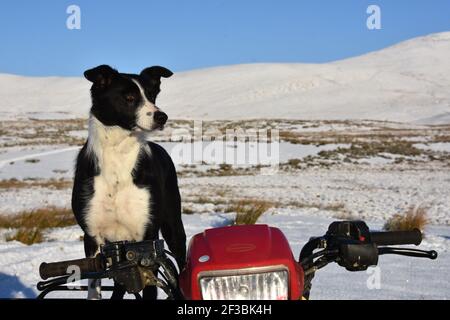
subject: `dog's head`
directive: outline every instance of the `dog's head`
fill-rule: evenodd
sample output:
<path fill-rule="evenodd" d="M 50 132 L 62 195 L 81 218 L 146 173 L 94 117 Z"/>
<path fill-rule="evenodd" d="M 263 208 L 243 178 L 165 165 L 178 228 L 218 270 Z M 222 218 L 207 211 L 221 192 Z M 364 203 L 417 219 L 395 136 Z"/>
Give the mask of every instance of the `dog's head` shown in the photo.
<path fill-rule="evenodd" d="M 163 67 L 155 66 L 144 69 L 140 74 L 129 74 L 121 73 L 107 65 L 101 65 L 84 72 L 85 78 L 92 82 L 91 92 L 92 102 L 91 113 L 106 126 L 119 126 L 125 130 L 134 131 L 149 131 L 157 129 L 162 129 L 167 120 L 167 115 L 158 108 L 155 104 L 156 97 L 160 91 L 161 77 L 168 78 L 174 73 Z"/>

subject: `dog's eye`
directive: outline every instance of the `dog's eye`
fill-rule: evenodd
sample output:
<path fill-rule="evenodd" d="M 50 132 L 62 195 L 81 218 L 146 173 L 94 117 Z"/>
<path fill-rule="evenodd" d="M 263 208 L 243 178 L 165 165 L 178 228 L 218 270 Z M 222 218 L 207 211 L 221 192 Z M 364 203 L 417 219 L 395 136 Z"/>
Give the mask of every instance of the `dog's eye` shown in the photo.
<path fill-rule="evenodd" d="M 126 101 L 130 103 L 133 103 L 135 100 L 136 99 L 134 95 L 129 94 L 125 96 Z"/>

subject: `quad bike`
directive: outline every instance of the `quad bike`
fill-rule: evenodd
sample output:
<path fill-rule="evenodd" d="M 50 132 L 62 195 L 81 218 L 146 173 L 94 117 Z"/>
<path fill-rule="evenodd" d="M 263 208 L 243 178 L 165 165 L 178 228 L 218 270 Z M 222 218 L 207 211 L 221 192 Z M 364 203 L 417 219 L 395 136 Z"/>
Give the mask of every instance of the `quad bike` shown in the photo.
<path fill-rule="evenodd" d="M 436 259 L 437 252 L 408 248 L 388 247 L 392 245 L 420 245 L 423 236 L 418 229 L 411 231 L 381 232 L 370 232 L 368 226 L 362 221 L 337 221 L 330 224 L 325 235 L 309 239 L 302 249 L 298 261 L 294 258 L 288 242 L 284 235 L 279 229 L 265 225 L 232 226 L 209 229 L 194 236 L 190 241 L 186 265 L 179 275 L 171 257 L 171 253 L 164 249 L 164 240 L 133 242 L 116 242 L 104 244 L 96 258 L 91 258 L 40 264 L 40 277 L 46 281 L 39 282 L 37 286 L 41 293 L 38 298 L 43 298 L 51 291 L 87 290 L 87 286 L 81 286 L 73 290 L 67 286 L 74 276 L 67 271 L 75 266 L 80 272 L 76 280 L 109 278 L 123 285 L 129 294 L 133 294 L 139 299 L 139 292 L 146 286 L 156 286 L 164 290 L 168 299 L 219 300 L 249 299 L 280 300 L 309 299 L 312 282 L 315 272 L 330 263 L 335 262 L 349 271 L 362 271 L 377 264 L 379 255 L 390 254 Z M 105 291 L 112 290 L 112 287 L 101 287 Z"/>

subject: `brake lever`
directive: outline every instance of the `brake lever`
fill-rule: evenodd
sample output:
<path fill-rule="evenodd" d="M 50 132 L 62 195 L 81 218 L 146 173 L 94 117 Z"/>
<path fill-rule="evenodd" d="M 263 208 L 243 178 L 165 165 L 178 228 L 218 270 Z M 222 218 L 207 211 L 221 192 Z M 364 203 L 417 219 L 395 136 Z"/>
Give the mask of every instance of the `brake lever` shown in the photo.
<path fill-rule="evenodd" d="M 73 276 L 73 272 L 72 274 L 69 274 L 58 277 L 43 281 L 38 282 L 37 284 L 37 288 L 40 292 L 41 291 L 45 290 L 50 287 L 62 285 L 67 284 L 70 277 Z M 106 271 L 102 272 L 81 273 L 80 278 L 75 280 L 93 279 L 96 279 L 111 278 L 109 271 Z"/>
<path fill-rule="evenodd" d="M 427 250 L 413 249 L 407 248 L 385 247 L 379 247 L 378 249 L 378 253 L 379 255 L 388 254 L 394 254 L 408 256 L 423 258 L 428 258 L 433 260 L 437 258 L 438 254 L 435 250 L 425 251 Z"/>
<path fill-rule="evenodd" d="M 70 275 L 65 275 L 56 278 L 48 279 L 50 280 L 41 281 L 37 283 L 37 289 L 40 291 L 42 291 L 50 287 L 57 285 L 61 285 L 67 283 L 67 279 L 68 279 Z"/>

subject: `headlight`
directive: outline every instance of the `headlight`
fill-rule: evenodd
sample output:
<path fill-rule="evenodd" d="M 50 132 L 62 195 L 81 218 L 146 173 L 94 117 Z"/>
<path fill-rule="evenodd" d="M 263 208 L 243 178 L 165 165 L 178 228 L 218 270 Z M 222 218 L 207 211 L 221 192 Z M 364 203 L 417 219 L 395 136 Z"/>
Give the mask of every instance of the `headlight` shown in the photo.
<path fill-rule="evenodd" d="M 221 276 L 208 276 L 200 278 L 200 285 L 203 299 L 206 300 L 287 300 L 289 286 L 288 271 L 285 270 L 281 271 L 276 271 L 259 273 Z"/>

